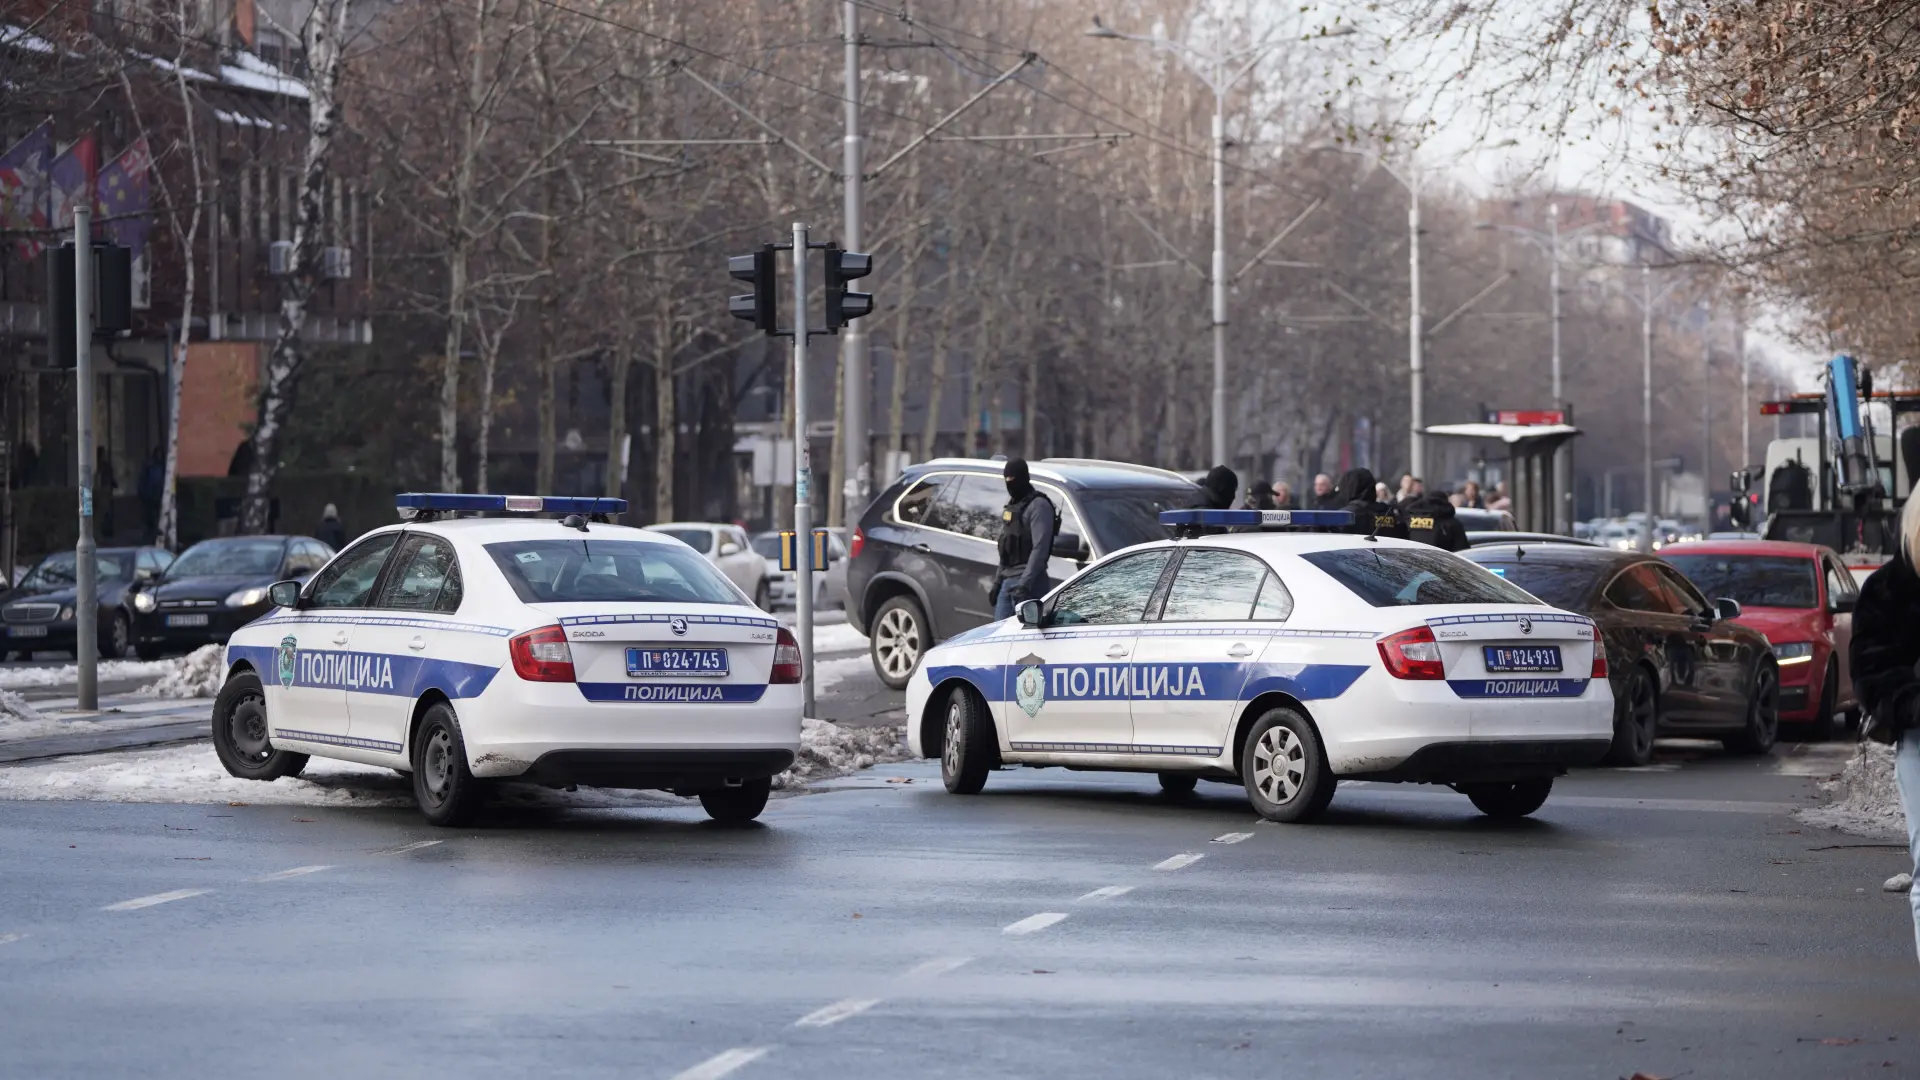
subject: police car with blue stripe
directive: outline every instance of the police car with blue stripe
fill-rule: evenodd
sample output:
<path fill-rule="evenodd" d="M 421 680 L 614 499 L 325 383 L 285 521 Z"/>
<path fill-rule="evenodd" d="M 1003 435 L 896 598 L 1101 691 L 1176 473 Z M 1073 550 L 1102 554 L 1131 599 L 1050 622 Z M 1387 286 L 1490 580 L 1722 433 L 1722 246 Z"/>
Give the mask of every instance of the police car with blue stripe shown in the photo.
<path fill-rule="evenodd" d="M 1273 821 L 1303 821 L 1325 810 L 1340 778 L 1450 784 L 1489 816 L 1520 818 L 1543 805 L 1557 775 L 1600 760 L 1612 739 L 1612 699 L 1595 624 L 1584 616 L 1556 610 L 1472 562 L 1426 545 L 1347 532 L 1352 517 L 1343 511 L 1192 511 L 1162 513 L 1178 538 L 1118 551 L 1008 619 L 961 635 L 929 650 L 908 688 L 909 740 L 916 755 L 939 758 L 949 792 L 977 794 L 995 767 L 1017 765 L 1157 773 L 1168 792 L 1189 793 L 1200 779 L 1242 783 L 1257 813 Z"/>
<path fill-rule="evenodd" d="M 410 493 L 396 499 L 405 523 L 369 532 L 305 582 L 283 581 L 270 587 L 274 610 L 231 635 L 226 651 L 227 678 L 215 704 L 211 734 L 221 762 L 234 776 L 263 780 L 298 774 L 312 755 L 386 766 L 411 774 L 418 804 L 431 822 L 448 825 L 470 820 L 494 780 L 662 789 L 698 796 L 712 818 L 749 821 L 764 809 L 774 776 L 792 764 L 800 743 L 801 659 L 796 640 L 700 555 L 670 536 L 608 524 L 608 515 L 625 512 L 624 499 Z"/>

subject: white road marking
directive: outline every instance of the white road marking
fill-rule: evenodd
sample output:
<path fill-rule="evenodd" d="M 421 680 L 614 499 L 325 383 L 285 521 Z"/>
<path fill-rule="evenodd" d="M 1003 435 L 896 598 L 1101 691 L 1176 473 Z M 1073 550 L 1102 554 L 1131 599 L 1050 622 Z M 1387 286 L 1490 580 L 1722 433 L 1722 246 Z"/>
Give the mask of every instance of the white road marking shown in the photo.
<path fill-rule="evenodd" d="M 260 876 L 249 880 L 256 883 L 275 881 L 320 872 L 333 868 L 331 864 L 322 864 L 297 867 Z"/>
<path fill-rule="evenodd" d="M 904 972 L 904 978 L 931 978 L 954 971 L 970 962 L 973 957 L 944 957 L 926 961 Z"/>
<path fill-rule="evenodd" d="M 767 1047 L 730 1049 L 675 1075 L 671 1080 L 720 1080 L 742 1067 L 766 1055 L 773 1048 Z"/>
<path fill-rule="evenodd" d="M 1087 902 L 1104 900 L 1118 897 L 1133 891 L 1133 886 L 1110 885 L 1094 890 L 1079 897 L 1076 902 Z"/>
<path fill-rule="evenodd" d="M 421 841 L 386 850 L 378 851 L 373 854 L 381 855 L 396 855 L 410 852 L 443 843 L 445 841 L 436 839 Z"/>
<path fill-rule="evenodd" d="M 1189 852 L 1173 856 L 1153 866 L 1152 869 L 1158 871 L 1172 871 L 1181 869 L 1201 860 L 1205 856 L 1201 853 Z"/>
<path fill-rule="evenodd" d="M 1255 834 L 1251 832 L 1233 832 L 1214 838 L 1211 842 L 1217 844 L 1235 844 L 1252 838 Z"/>
<path fill-rule="evenodd" d="M 795 1022 L 794 1027 L 826 1027 L 865 1012 L 880 1003 L 880 999 L 863 999 L 849 998 L 832 1004 L 808 1014 Z"/>
<path fill-rule="evenodd" d="M 212 890 L 202 889 L 180 889 L 127 900 L 104 906 L 101 911 L 127 911 L 140 909 L 205 894 Z"/>
<path fill-rule="evenodd" d="M 1043 912 L 1025 918 L 1003 928 L 1003 934 L 1017 936 L 1029 934 L 1042 930 L 1068 918 L 1067 913 Z"/>
<path fill-rule="evenodd" d="M 27 936 L 25 933 L 8 933 L 6 934 L 0 934 L 0 945 L 8 944 L 22 940 Z"/>

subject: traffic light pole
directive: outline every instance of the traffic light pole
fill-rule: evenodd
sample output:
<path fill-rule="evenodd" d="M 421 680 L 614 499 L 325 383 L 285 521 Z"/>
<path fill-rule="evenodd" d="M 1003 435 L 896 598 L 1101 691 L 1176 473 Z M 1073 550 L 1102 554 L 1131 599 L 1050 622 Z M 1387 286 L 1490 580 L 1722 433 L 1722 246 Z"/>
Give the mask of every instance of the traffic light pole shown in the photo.
<path fill-rule="evenodd" d="M 795 222 L 792 227 L 794 310 L 791 333 L 793 344 L 792 394 L 794 417 L 794 509 L 797 635 L 802 660 L 803 682 L 803 717 L 815 717 L 814 639 L 813 633 L 812 482 L 811 455 L 807 436 L 808 420 L 807 354 L 808 348 L 806 267 L 808 247 L 808 229 L 803 223 Z"/>
<path fill-rule="evenodd" d="M 871 481 L 869 416 L 870 372 L 868 336 L 857 322 L 848 325 L 841 344 L 843 408 L 844 429 L 841 433 L 843 494 L 841 526 L 850 528 L 863 513 Z M 858 20 L 858 0 L 843 0 L 845 128 L 843 139 L 844 245 L 853 252 L 862 250 L 862 140 L 859 117 L 860 74 Z"/>
<path fill-rule="evenodd" d="M 81 205 L 74 208 L 75 301 L 76 445 L 79 498 L 78 537 L 75 549 L 75 614 L 77 685 L 77 708 L 85 713 L 98 710 L 97 666 L 98 652 L 93 488 L 94 440 L 92 428 L 94 405 L 92 366 L 91 362 L 93 261 L 89 206 Z"/>

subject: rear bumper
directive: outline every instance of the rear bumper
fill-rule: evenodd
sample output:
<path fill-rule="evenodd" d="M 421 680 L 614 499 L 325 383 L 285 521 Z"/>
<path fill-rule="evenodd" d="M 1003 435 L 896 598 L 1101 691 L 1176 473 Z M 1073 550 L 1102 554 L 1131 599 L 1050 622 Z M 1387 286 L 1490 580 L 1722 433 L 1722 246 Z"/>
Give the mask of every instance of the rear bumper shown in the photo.
<path fill-rule="evenodd" d="M 1373 772 L 1343 774 L 1342 778 L 1425 783 L 1459 783 L 1509 781 L 1557 776 L 1572 768 L 1592 765 L 1602 760 L 1610 745 L 1610 738 L 1528 740 L 1484 740 L 1432 743 L 1417 750 L 1396 766 Z"/>
<path fill-rule="evenodd" d="M 537 758 L 519 779 L 546 784 L 583 784 L 598 787 L 695 790 L 720 786 L 727 782 L 771 777 L 789 768 L 795 759 L 794 751 L 783 749 L 721 750 L 597 750 L 556 750 Z"/>

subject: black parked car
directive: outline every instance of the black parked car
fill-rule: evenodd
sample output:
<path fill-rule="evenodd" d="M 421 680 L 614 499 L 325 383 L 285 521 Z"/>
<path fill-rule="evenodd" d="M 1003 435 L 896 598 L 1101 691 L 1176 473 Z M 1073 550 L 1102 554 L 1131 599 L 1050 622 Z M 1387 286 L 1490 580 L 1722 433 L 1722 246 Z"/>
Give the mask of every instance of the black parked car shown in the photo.
<path fill-rule="evenodd" d="M 9 660 L 38 651 L 73 652 L 76 648 L 76 556 L 70 551 L 51 553 L 40 560 L 8 595 L 0 610 L 5 629 L 5 654 Z M 122 658 L 132 655 L 134 648 L 132 628 L 134 612 L 129 599 L 136 587 L 161 575 L 174 557 L 158 546 L 97 549 L 95 558 L 98 647 L 101 658 Z"/>
<path fill-rule="evenodd" d="M 1732 599 L 1709 600 L 1677 569 L 1654 556 L 1593 546 L 1524 543 L 1474 547 L 1462 553 L 1551 605 L 1594 617 L 1605 643 L 1610 683 L 1615 697 L 1615 735 L 1608 759 L 1611 764 L 1642 765 L 1650 760 L 1656 735 L 1717 738 L 1733 753 L 1764 754 L 1771 750 L 1778 730 L 1779 668 L 1765 636 L 1736 622 L 1741 606 Z"/>
<path fill-rule="evenodd" d="M 928 646 L 992 620 L 989 591 L 997 572 L 997 545 L 1007 494 L 1000 460 L 938 459 L 910 468 L 868 507 L 851 539 L 847 587 L 847 617 L 868 637 L 875 670 L 883 682 L 896 690 L 905 686 Z M 1048 574 L 1058 583 L 1073 576 L 1090 561 L 1125 547 L 1168 538 L 1157 517 L 1160 511 L 1194 506 L 1202 493 L 1196 484 L 1174 472 L 1115 462 L 1080 459 L 1049 459 L 1030 463 L 1032 483 L 1053 501 L 1062 518 Z"/>
<path fill-rule="evenodd" d="M 249 536 L 212 539 L 193 545 L 180 555 L 159 579 L 133 594 L 135 646 L 141 659 L 150 659 L 168 652 L 190 651 L 205 644 L 224 642 L 232 632 L 271 609 L 266 589 L 275 581 L 289 579 L 305 580 L 329 561 L 333 553 L 329 546 L 311 537 Z"/>

